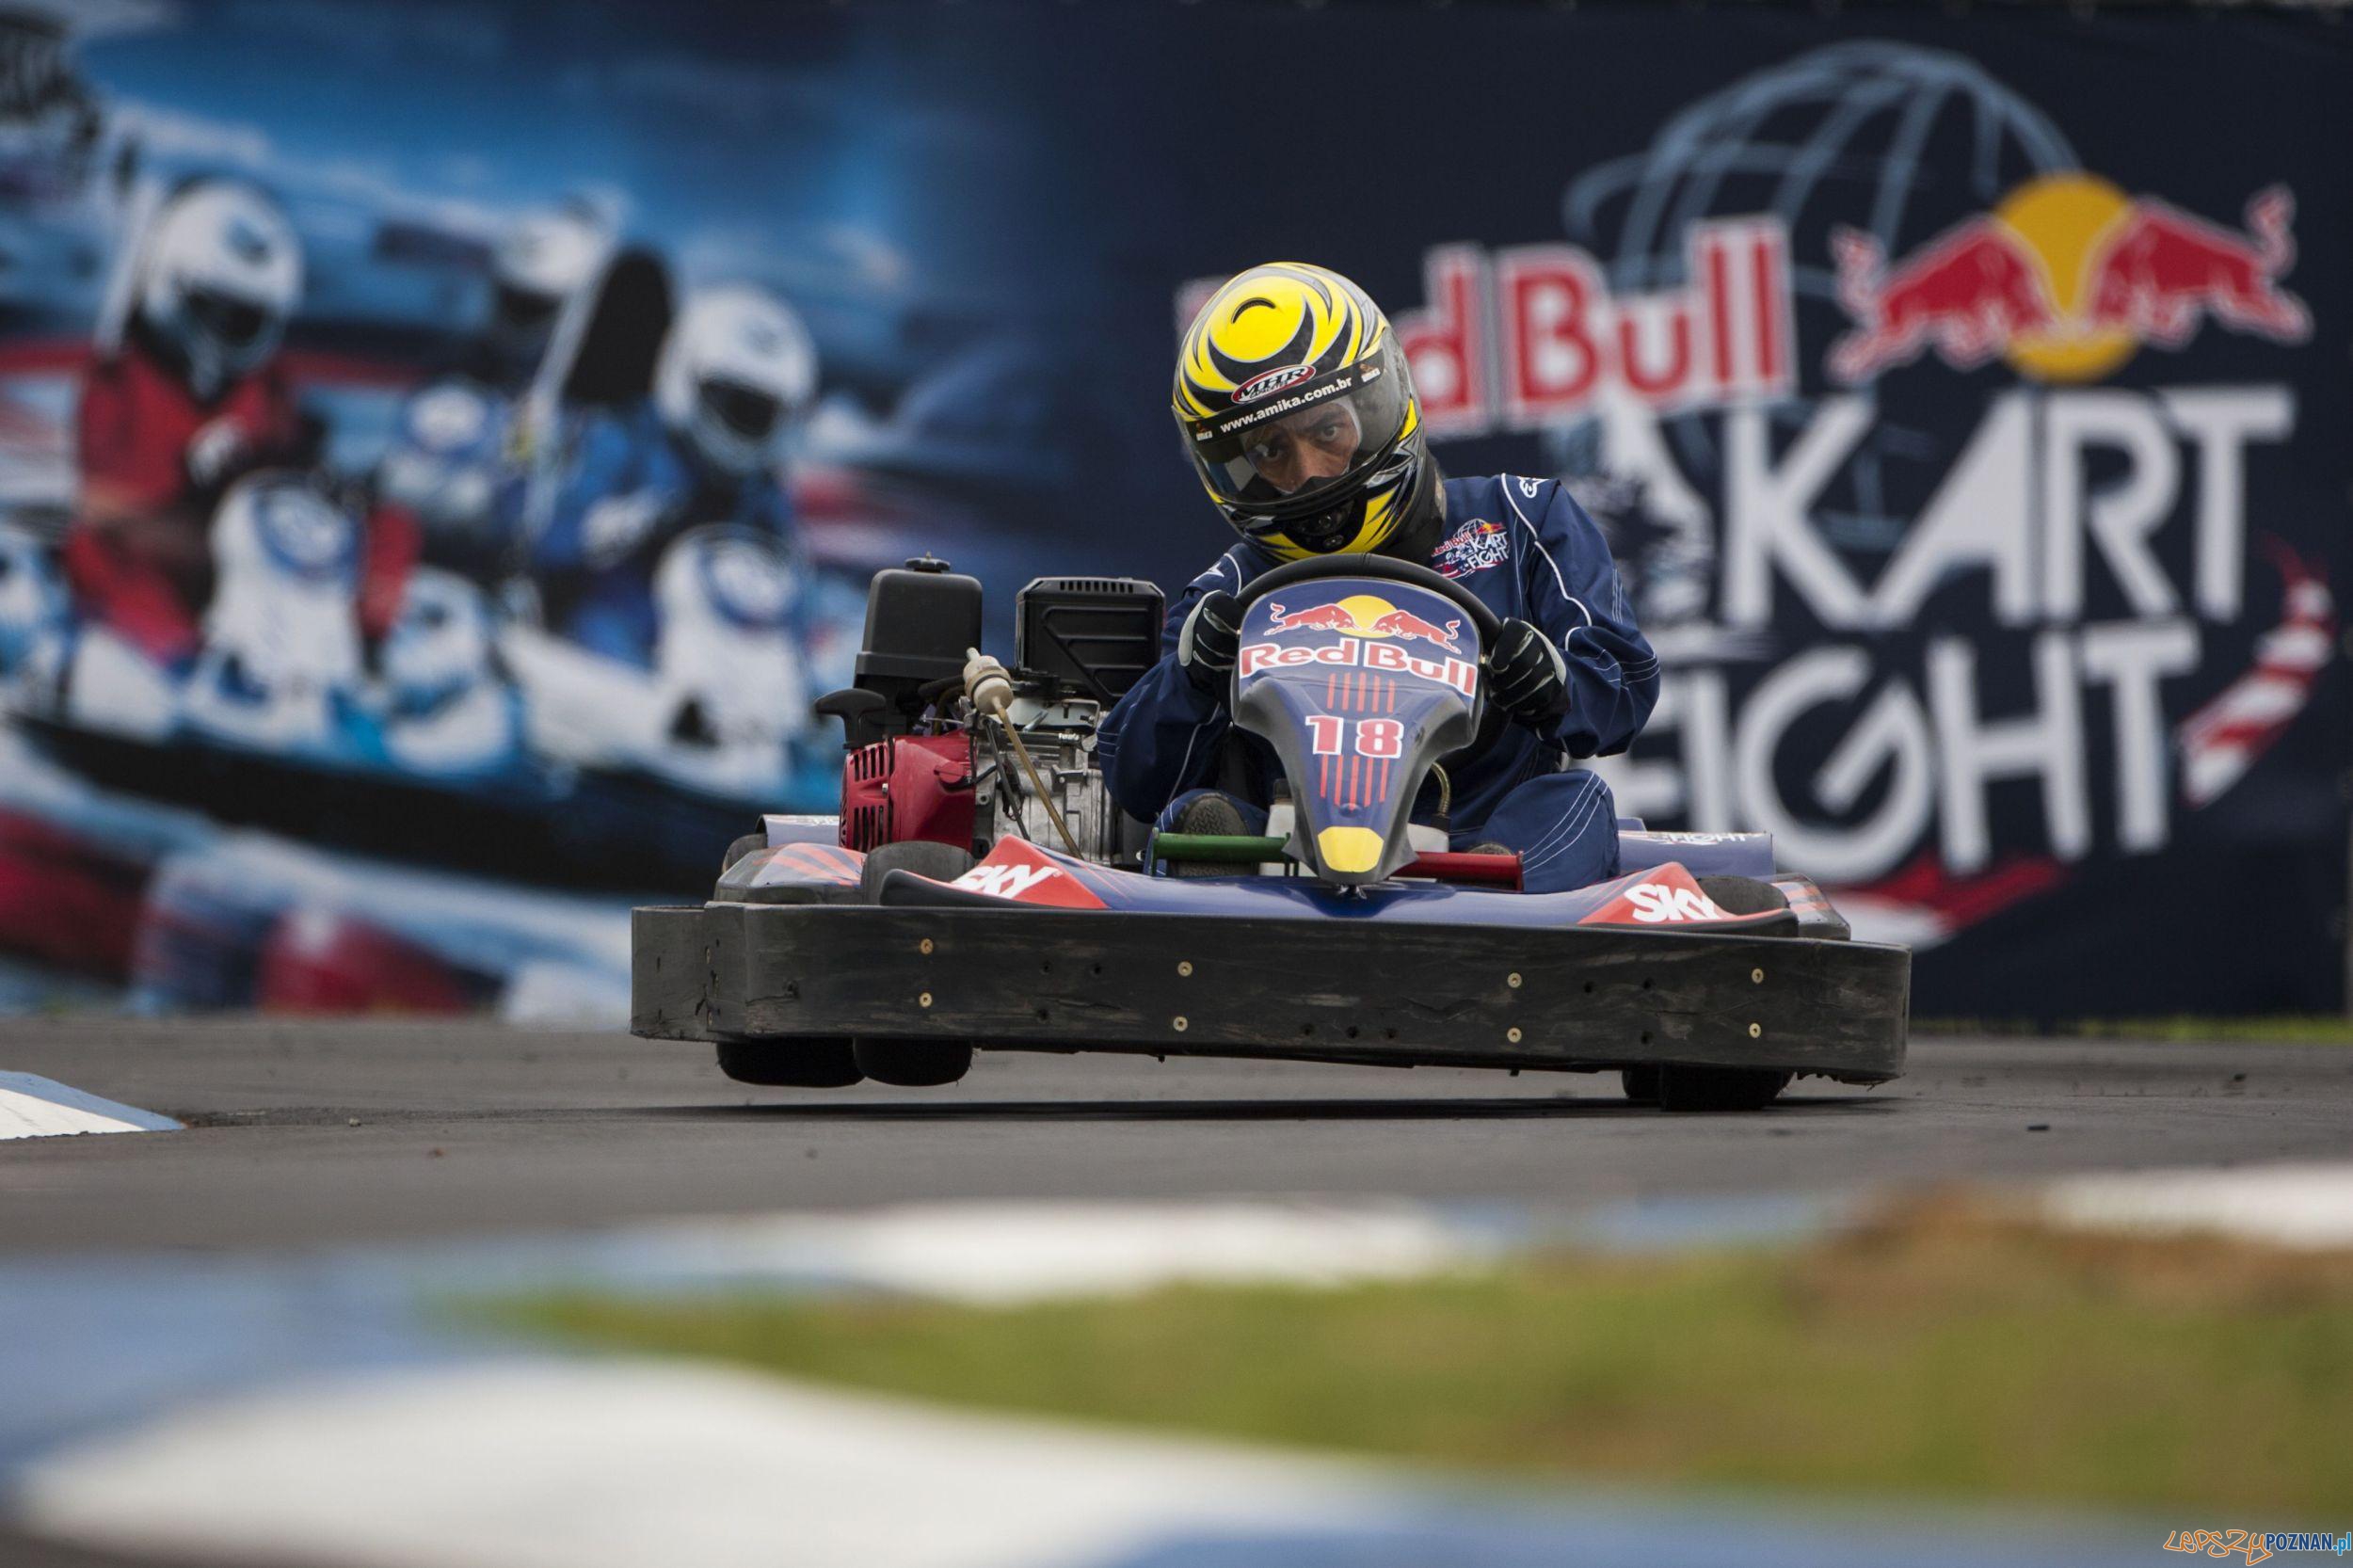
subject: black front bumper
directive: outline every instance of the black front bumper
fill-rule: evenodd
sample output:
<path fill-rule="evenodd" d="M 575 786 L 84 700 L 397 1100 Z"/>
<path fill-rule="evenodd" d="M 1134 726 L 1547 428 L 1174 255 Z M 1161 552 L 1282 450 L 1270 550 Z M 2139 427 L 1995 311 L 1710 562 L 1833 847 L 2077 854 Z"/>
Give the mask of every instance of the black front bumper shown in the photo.
<path fill-rule="evenodd" d="M 1569 928 L 1441 927 L 1369 921 L 1259 920 L 992 908 L 718 904 L 633 911 L 632 1032 L 645 1036 L 710 1041 L 828 1036 L 969 1040 L 981 1047 L 1530 1068 L 1602 1068 L 1662 1063 L 1771 1068 L 1869 1083 L 1899 1075 L 1904 1062 L 1911 954 L 1900 947 L 1794 937 Z"/>

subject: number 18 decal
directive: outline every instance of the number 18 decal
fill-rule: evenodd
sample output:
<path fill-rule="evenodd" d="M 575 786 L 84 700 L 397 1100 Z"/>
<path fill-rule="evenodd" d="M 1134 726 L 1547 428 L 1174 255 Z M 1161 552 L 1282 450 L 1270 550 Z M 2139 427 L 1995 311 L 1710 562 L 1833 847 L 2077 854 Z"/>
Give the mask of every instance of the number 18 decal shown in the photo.
<path fill-rule="evenodd" d="M 1395 759 L 1401 754 L 1402 722 L 1393 718 L 1371 718 L 1353 721 L 1354 750 L 1361 756 L 1379 759 Z M 1314 755 L 1331 756 L 1343 754 L 1343 733 L 1353 726 L 1350 720 L 1328 714 L 1306 714 L 1311 732 L 1312 750 Z"/>

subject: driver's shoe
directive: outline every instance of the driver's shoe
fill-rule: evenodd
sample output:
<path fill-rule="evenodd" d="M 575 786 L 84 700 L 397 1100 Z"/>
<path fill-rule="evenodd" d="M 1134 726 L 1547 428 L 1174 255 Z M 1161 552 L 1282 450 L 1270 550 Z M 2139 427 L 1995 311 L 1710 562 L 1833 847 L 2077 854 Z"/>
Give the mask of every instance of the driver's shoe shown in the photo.
<path fill-rule="evenodd" d="M 1241 836 L 1248 830 L 1235 801 L 1216 791 L 1205 791 L 1179 810 L 1169 831 L 1187 835 Z M 1235 874 L 1236 868 L 1210 862 L 1180 862 L 1170 865 L 1170 874 L 1178 877 L 1208 877 Z"/>

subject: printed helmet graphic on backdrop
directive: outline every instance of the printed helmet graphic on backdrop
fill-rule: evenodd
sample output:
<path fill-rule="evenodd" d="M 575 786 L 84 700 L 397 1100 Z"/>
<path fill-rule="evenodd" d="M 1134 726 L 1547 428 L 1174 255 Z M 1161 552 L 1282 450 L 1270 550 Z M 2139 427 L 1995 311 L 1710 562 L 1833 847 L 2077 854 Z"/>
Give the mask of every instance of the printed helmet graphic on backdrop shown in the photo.
<path fill-rule="evenodd" d="M 656 370 L 655 401 L 664 420 L 724 472 L 745 474 L 779 460 L 792 426 L 813 400 L 819 380 L 815 348 L 797 314 L 774 296 L 752 286 L 731 285 L 702 290 L 690 297 L 664 342 Z"/>
<path fill-rule="evenodd" d="M 162 205 L 141 242 L 137 309 L 152 329 L 178 345 L 197 391 L 206 398 L 264 361 L 275 349 L 302 296 L 304 266 L 301 241 L 275 202 L 258 189 L 229 179 L 195 181 Z"/>

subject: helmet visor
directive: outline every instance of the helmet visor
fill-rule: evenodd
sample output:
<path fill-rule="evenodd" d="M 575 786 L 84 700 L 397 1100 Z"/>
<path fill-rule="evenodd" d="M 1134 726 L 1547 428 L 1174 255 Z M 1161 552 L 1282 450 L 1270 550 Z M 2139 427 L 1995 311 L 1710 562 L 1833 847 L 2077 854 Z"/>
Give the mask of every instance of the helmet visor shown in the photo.
<path fill-rule="evenodd" d="M 1402 432 L 1411 392 L 1391 337 L 1385 336 L 1377 351 L 1353 365 L 1258 392 L 1274 378 L 1266 376 L 1241 389 L 1236 408 L 1190 424 L 1192 456 L 1212 495 L 1222 503 L 1261 508 L 1276 516 L 1310 511 L 1354 488 L 1384 462 Z"/>
<path fill-rule="evenodd" d="M 234 355 L 250 350 L 259 345 L 274 321 L 269 312 L 260 304 L 216 290 L 200 289 L 189 293 L 184 309 L 191 323 L 223 351 Z"/>
<path fill-rule="evenodd" d="M 770 392 L 737 382 L 714 377 L 700 382 L 699 396 L 705 414 L 728 434 L 753 444 L 766 441 L 780 424 L 784 408 L 779 398 Z"/>
<path fill-rule="evenodd" d="M 494 285 L 494 317 L 497 322 L 519 332 L 545 333 L 552 330 L 562 301 L 559 295 L 533 291 L 502 281 Z"/>

